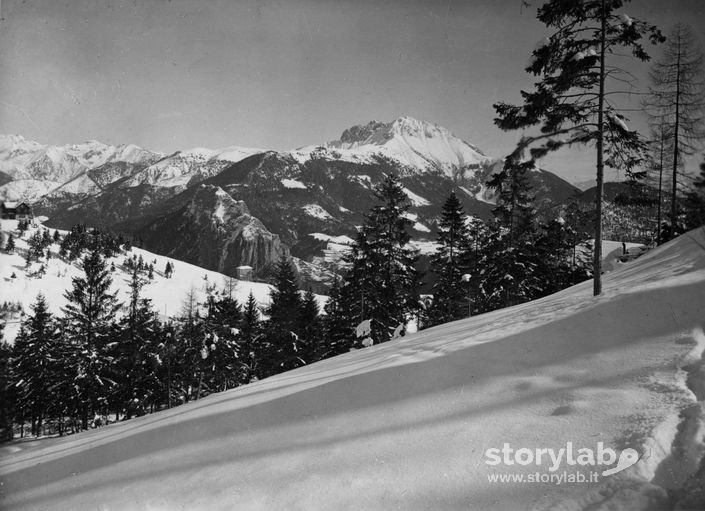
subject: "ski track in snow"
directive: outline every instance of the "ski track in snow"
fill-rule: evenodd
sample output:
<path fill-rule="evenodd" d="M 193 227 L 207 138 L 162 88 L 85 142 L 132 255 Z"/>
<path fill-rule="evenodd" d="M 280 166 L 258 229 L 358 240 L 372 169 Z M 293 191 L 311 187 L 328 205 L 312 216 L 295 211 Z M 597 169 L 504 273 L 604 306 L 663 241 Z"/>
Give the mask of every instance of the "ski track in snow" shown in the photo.
<path fill-rule="evenodd" d="M 12 444 L 0 450 L 0 506 L 4 509 L 357 509 L 624 510 L 673 509 L 677 499 L 698 509 L 703 489 L 705 366 L 703 361 L 705 310 L 705 227 L 670 242 L 604 276 L 604 294 L 594 298 L 590 281 L 539 300 L 433 328 L 398 340 L 340 356 L 166 411 L 64 438 Z M 598 441 L 613 449 L 635 448 L 643 457 L 628 470 L 590 484 L 488 483 L 488 473 L 532 474 L 537 466 L 491 467 L 483 462 L 485 449 L 509 443 L 515 448 L 562 448 L 569 441 L 580 447 L 595 448 Z"/>

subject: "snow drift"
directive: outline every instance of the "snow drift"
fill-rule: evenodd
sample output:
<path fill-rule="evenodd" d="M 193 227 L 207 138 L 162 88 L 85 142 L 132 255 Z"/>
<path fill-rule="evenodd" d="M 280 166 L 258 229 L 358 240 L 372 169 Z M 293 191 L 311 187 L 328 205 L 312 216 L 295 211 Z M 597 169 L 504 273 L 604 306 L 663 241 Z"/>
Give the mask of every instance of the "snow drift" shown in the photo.
<path fill-rule="evenodd" d="M 65 438 L 6 445 L 0 466 L 0 506 L 4 509 L 493 509 L 703 509 L 703 479 L 705 368 L 702 357 L 705 346 L 705 228 L 678 238 L 605 276 L 604 295 L 592 298 L 589 282 L 534 302 L 437 327 L 386 344 L 351 353 L 167 411 Z M 492 474 L 524 475 L 548 469 L 535 466 L 489 466 L 484 451 L 509 443 L 515 448 L 562 448 L 568 443 L 593 449 L 598 441 L 616 450 L 631 447 L 641 453 L 640 461 L 629 469 L 593 483 L 554 484 L 488 481 Z"/>

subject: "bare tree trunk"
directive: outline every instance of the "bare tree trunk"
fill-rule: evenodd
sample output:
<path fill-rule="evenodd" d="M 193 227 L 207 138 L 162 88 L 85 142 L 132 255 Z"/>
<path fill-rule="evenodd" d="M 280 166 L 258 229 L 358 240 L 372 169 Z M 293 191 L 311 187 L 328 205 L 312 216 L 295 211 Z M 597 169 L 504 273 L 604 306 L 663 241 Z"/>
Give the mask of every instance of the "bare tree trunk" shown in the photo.
<path fill-rule="evenodd" d="M 678 41 L 678 47 L 676 67 L 676 85 L 675 108 L 674 139 L 674 147 L 672 173 L 671 208 L 671 238 L 675 237 L 676 232 L 677 210 L 677 174 L 679 150 L 680 105 L 681 99 L 680 83 L 681 75 L 681 67 L 680 62 L 681 58 L 680 39 Z"/>
<path fill-rule="evenodd" d="M 594 275 L 593 284 L 593 292 L 594 296 L 600 295 L 602 291 L 601 275 L 602 243 L 602 207 L 604 188 L 604 165 L 603 154 L 604 132 L 604 106 L 605 84 L 605 66 L 606 32 L 605 0 L 602 0 L 601 26 L 600 39 L 600 75 L 598 105 L 598 124 L 596 148 L 597 150 L 597 161 L 596 165 L 597 169 L 595 207 L 595 241 L 593 263 L 593 271 Z"/>

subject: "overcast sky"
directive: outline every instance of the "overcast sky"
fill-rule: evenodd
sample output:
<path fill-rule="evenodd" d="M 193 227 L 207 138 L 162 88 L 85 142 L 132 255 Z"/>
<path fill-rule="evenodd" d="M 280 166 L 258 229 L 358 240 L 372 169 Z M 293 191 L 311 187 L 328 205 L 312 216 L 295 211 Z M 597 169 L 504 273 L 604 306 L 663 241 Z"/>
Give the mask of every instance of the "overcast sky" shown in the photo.
<path fill-rule="evenodd" d="M 336 139 L 346 127 L 374 120 L 389 121 L 404 114 L 440 124 L 492 156 L 503 156 L 519 138 L 517 133 L 504 134 L 492 125 L 494 101 L 519 101 L 519 89 L 530 87 L 531 79 L 523 70 L 531 50 L 545 33 L 535 17 L 535 8 L 522 8 L 521 0 L 75 0 L 0 0 L 0 133 L 16 133 L 43 143 L 58 144 L 94 139 L 109 143 L 134 143 L 150 149 L 167 152 L 198 146 L 214 148 L 235 145 L 283 150 Z M 659 24 L 665 30 L 677 20 L 689 22 L 699 34 L 705 33 L 705 0 L 636 0 L 624 8 L 625 13 Z M 564 155 L 545 164 L 550 169 L 576 182 L 589 178 L 594 173 L 587 155 Z"/>

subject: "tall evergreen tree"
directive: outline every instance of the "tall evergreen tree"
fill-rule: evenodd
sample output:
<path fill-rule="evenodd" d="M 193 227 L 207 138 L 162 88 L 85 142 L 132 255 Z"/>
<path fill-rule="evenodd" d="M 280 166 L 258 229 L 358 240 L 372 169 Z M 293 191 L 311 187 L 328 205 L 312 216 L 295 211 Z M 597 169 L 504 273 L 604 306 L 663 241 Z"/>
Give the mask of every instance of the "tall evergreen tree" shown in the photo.
<path fill-rule="evenodd" d="M 162 395 L 159 376 L 160 359 L 158 355 L 161 330 L 157 317 L 150 300 L 141 297 L 141 291 L 146 282 L 135 267 L 132 273 L 130 284 L 130 299 L 127 312 L 118 323 L 119 339 L 111 351 L 113 356 L 113 378 L 116 382 L 115 403 L 117 416 L 122 409 L 129 420 L 134 413 L 141 414 L 147 407 L 160 403 Z"/>
<path fill-rule="evenodd" d="M 14 238 L 12 234 L 9 234 L 7 241 L 6 240 L 5 251 L 8 253 L 13 253 L 15 248 L 15 242 Z"/>
<path fill-rule="evenodd" d="M 420 278 L 415 266 L 418 257 L 417 252 L 408 245 L 410 238 L 409 229 L 412 223 L 406 215 L 411 205 L 398 178 L 390 173 L 374 191 L 379 203 L 368 214 L 352 248 L 345 260 L 351 266 L 346 276 L 345 293 L 355 297 L 354 311 L 360 321 L 371 320 L 371 337 L 375 343 L 387 342 L 401 324 L 403 329 L 409 317 L 419 312 L 418 297 Z"/>
<path fill-rule="evenodd" d="M 14 344 L 13 357 L 13 369 L 15 384 L 18 390 L 18 402 L 32 422 L 32 434 L 40 435 L 43 421 L 46 417 L 49 404 L 54 397 L 50 391 L 55 381 L 53 362 L 56 356 L 55 349 L 57 341 L 54 320 L 50 312 L 44 295 L 40 293 L 31 308 L 32 312 L 23 322 L 23 327 Z"/>
<path fill-rule="evenodd" d="M 262 360 L 262 366 L 267 375 L 279 373 L 305 364 L 299 319 L 302 305 L 302 300 L 297 283 L 297 279 L 292 265 L 286 257 L 282 255 L 275 270 L 273 287 L 270 293 L 270 304 L 267 310 L 268 319 L 265 336 L 268 346 L 266 360 Z"/>
<path fill-rule="evenodd" d="M 594 295 L 601 294 L 601 254 L 604 176 L 604 165 L 632 171 L 641 160 L 646 145 L 637 132 L 629 129 L 623 116 L 610 98 L 619 92 L 630 75 L 611 64 L 609 57 L 617 53 L 629 52 L 637 60 L 645 61 L 650 59 L 643 46 L 645 36 L 655 43 L 664 39 L 656 28 L 616 11 L 624 6 L 624 0 L 549 0 L 539 7 L 537 18 L 554 32 L 534 52 L 526 71 L 541 78 L 532 92 L 521 92 L 525 103 L 519 106 L 500 103 L 495 105 L 498 116 L 495 122 L 503 130 L 525 129 L 540 125 L 540 133 L 522 138 L 512 157 L 518 160 L 527 148 L 531 147 L 531 158 L 539 158 L 552 151 L 574 144 L 594 144 L 596 157 L 595 245 L 593 257 L 594 275 Z"/>
<path fill-rule="evenodd" d="M 239 354 L 239 360 L 243 369 L 243 383 L 248 383 L 255 379 L 263 376 L 259 371 L 259 363 L 265 355 L 263 348 L 264 344 L 262 337 L 262 328 L 258 306 L 257 302 L 251 290 L 244 306 L 240 326 L 239 341 L 240 345 Z"/>
<path fill-rule="evenodd" d="M 462 256 L 464 252 L 471 249 L 471 243 L 467 221 L 462 205 L 453 191 L 444 203 L 438 228 L 438 248 L 431 260 L 431 271 L 437 275 L 433 288 L 433 302 L 428 314 L 428 326 L 436 325 L 466 317 L 468 313 L 468 283 L 463 281 L 463 275 L 470 271 L 466 264 L 467 257 Z"/>
<path fill-rule="evenodd" d="M 539 276 L 539 259 L 535 244 L 537 236 L 536 227 L 536 216 L 527 173 L 534 168 L 534 160 L 520 161 L 515 154 L 506 158 L 503 170 L 492 177 L 487 185 L 497 191 L 497 205 L 493 210 L 495 221 L 488 231 L 479 266 L 478 288 L 475 293 L 476 307 L 483 311 L 505 307 L 531 300 L 540 294 L 542 286 Z"/>
<path fill-rule="evenodd" d="M 685 225 L 686 229 L 693 229 L 705 225 L 705 162 L 700 164 L 700 173 L 697 179 L 694 181 L 693 188 L 686 196 L 685 205 Z"/>
<path fill-rule="evenodd" d="M 112 361 L 109 355 L 109 347 L 112 322 L 120 306 L 115 293 L 110 292 L 112 281 L 105 262 L 98 250 L 94 250 L 85 257 L 82 265 L 85 276 L 72 278 L 72 288 L 63 294 L 68 303 L 63 310 L 67 323 L 66 334 L 74 349 L 75 386 L 81 405 L 80 413 L 83 428 L 87 429 L 89 415 L 105 409 L 111 389 L 115 382 L 110 377 L 110 365 Z"/>
<path fill-rule="evenodd" d="M 241 321 L 242 313 L 239 303 L 229 294 L 216 295 L 217 292 L 208 295 L 207 308 L 207 315 L 205 319 L 206 331 L 209 341 L 207 345 L 208 351 L 207 361 L 208 363 L 209 387 L 213 390 L 223 391 L 238 385 L 243 381 L 243 372 L 238 360 L 240 351 L 238 333 L 238 327 Z"/>
<path fill-rule="evenodd" d="M 324 307 L 325 314 L 322 319 L 324 331 L 324 341 L 321 347 L 320 358 L 325 359 L 340 354 L 349 352 L 352 347 L 355 336 L 354 326 L 359 322 L 359 317 L 355 316 L 352 305 L 355 297 L 345 289 L 337 277 L 328 293 L 329 297 Z"/>
<path fill-rule="evenodd" d="M 14 433 L 15 410 L 16 400 L 16 390 L 15 381 L 12 375 L 12 365 L 11 360 L 13 348 L 10 344 L 2 340 L 2 330 L 5 325 L 0 323 L 0 441 L 7 441 L 12 440 Z"/>
<path fill-rule="evenodd" d="M 303 297 L 299 314 L 299 324 L 298 331 L 300 334 L 301 358 L 308 364 L 320 360 L 323 349 L 321 342 L 322 327 L 320 317 L 320 309 L 314 294 L 310 288 Z"/>

